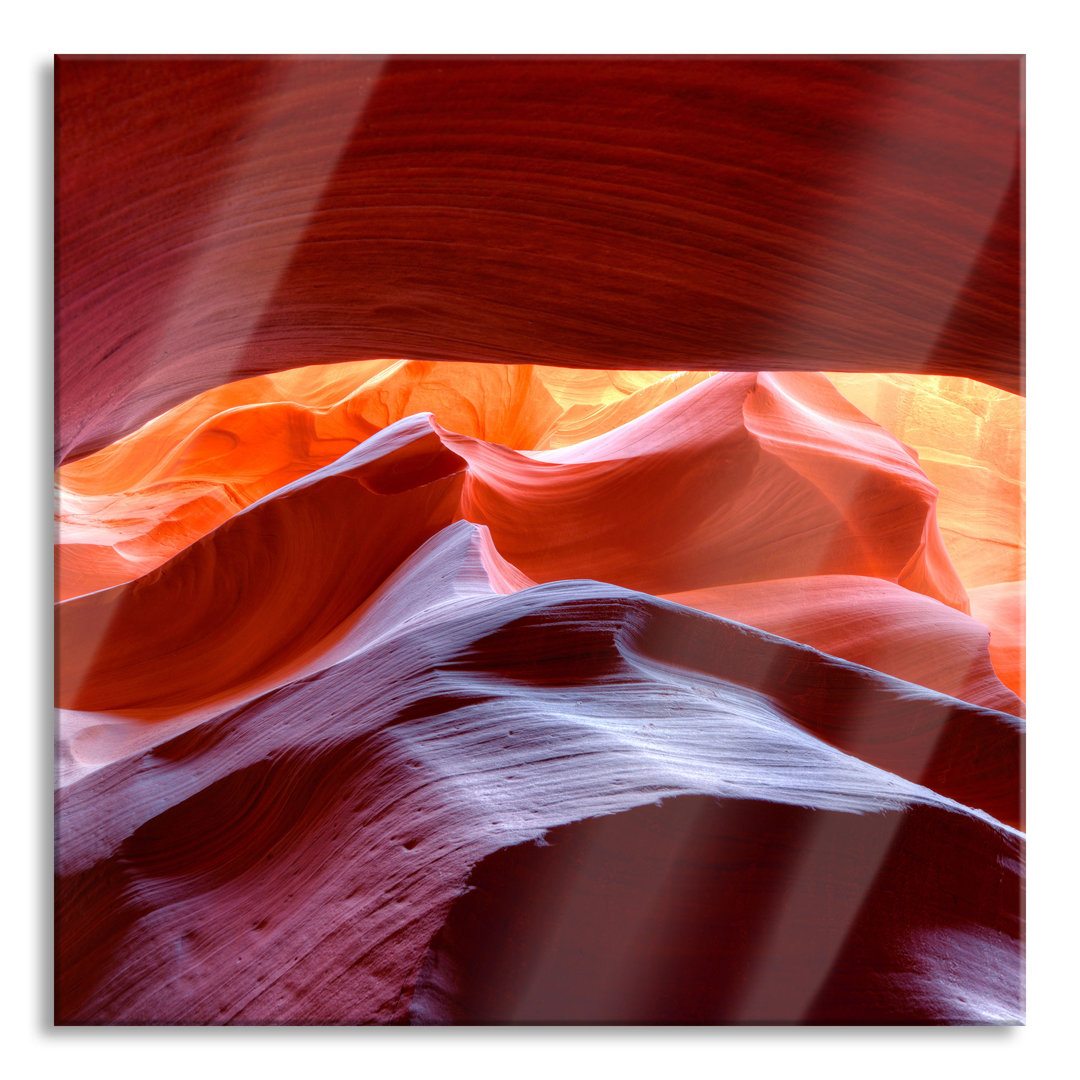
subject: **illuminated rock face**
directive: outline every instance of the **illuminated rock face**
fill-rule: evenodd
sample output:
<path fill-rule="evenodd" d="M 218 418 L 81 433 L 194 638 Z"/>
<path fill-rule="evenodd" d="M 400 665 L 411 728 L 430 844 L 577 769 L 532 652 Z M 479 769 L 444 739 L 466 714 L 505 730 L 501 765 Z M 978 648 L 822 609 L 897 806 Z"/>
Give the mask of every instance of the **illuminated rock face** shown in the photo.
<path fill-rule="evenodd" d="M 59 1023 L 1009 1023 L 1023 1021 L 1024 443 L 1016 310 L 1015 64 L 1004 62 L 632 62 L 410 62 L 60 62 L 58 346 L 56 1016 Z M 665 102 L 662 126 L 622 107 L 631 88 L 638 103 Z"/>
<path fill-rule="evenodd" d="M 851 375 L 831 375 L 830 379 L 849 400 L 916 451 L 920 466 L 940 492 L 938 520 L 952 559 L 968 589 L 1024 580 L 1026 573 L 1025 546 L 1025 411 L 1023 398 L 972 381 L 929 376 L 886 375 L 872 379 Z"/>

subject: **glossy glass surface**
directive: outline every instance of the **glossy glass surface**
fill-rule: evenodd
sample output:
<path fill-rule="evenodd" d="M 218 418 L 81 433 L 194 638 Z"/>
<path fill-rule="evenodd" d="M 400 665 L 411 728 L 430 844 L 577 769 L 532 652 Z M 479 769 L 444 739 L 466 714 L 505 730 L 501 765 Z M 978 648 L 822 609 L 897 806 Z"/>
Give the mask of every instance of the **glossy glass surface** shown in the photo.
<path fill-rule="evenodd" d="M 1024 411 L 1021 318 L 1022 60 L 1003 58 L 105 58 L 57 59 L 57 673 L 56 1022 L 71 1024 L 1023 1024 Z"/>

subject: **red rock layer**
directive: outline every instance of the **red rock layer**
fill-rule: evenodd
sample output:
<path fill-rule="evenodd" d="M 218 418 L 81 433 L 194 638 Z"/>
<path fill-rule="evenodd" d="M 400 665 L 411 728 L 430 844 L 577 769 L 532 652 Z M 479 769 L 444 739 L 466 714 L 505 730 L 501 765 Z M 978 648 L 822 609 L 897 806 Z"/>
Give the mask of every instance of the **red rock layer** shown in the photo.
<path fill-rule="evenodd" d="M 487 524 L 501 553 L 536 581 L 588 576 L 656 593 L 809 573 L 859 573 L 893 580 L 964 609 L 967 599 L 934 526 L 935 491 L 898 442 L 847 404 L 820 375 L 720 374 L 615 431 L 560 450 L 524 454 L 446 433 L 446 443 L 470 465 L 462 505 L 466 518 Z"/>
<path fill-rule="evenodd" d="M 522 450 L 566 447 L 616 428 L 706 379 L 710 373 L 586 372 L 546 367 L 377 361 L 303 369 L 221 386 L 175 409 L 113 446 L 59 470 L 57 589 L 60 599 L 116 585 L 146 573 L 251 502 L 329 462 L 376 431 L 411 412 L 429 410 L 450 430 Z M 1023 569 L 1023 413 L 1021 400 L 978 383 L 937 377 L 834 375 L 829 378 L 851 399 L 895 434 L 917 445 L 920 467 L 947 460 L 936 508 L 951 555 L 955 555 L 966 584 Z M 752 623 L 961 697 L 1015 712 L 1019 704 L 993 678 L 984 687 L 985 630 L 954 621 L 951 633 L 938 623 L 948 616 L 901 590 L 884 591 L 872 581 L 827 583 L 804 577 L 773 589 L 742 591 L 679 593 L 678 601 Z M 980 617 L 993 634 L 992 654 L 1013 689 L 1023 678 L 1021 615 L 1010 614 L 999 604 L 983 604 Z M 814 384 L 803 380 L 788 411 L 811 432 L 808 443 L 823 440 L 822 420 L 839 412 L 835 396 L 814 388 L 818 404 L 806 395 Z M 832 430 L 832 450 L 851 457 L 855 446 L 850 425 Z M 987 498 L 979 476 L 997 476 L 1006 500 Z M 946 653 L 927 644 L 941 630 L 951 643 Z M 574 571 L 604 577 L 598 566 Z M 798 431 L 789 440 L 800 455 Z M 837 633 L 846 624 L 859 632 Z"/>
<path fill-rule="evenodd" d="M 1021 387 L 1019 206 L 1021 66 L 1020 58 L 707 60 L 634 58 L 617 59 L 155 60 L 60 59 L 57 66 L 57 458 L 66 461 L 105 446 L 175 404 L 224 381 L 297 366 L 386 356 L 604 367 L 924 371 L 972 376 L 1016 391 Z"/>

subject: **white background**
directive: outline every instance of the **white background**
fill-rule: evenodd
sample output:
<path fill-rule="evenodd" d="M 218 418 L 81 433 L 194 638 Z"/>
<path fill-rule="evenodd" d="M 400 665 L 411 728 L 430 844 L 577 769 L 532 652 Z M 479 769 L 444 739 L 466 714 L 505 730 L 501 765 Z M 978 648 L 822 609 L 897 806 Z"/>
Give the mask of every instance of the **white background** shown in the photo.
<path fill-rule="evenodd" d="M 3 167 L 5 194 L 3 335 L 0 339 L 0 445 L 4 447 L 2 652 L 8 707 L 3 714 L 3 914 L 0 937 L 4 1071 L 10 1076 L 126 1077 L 307 1076 L 498 1076 L 617 1077 L 769 1076 L 780 1073 L 835 1077 L 1055 1077 L 1075 1070 L 1077 1013 L 1076 824 L 1078 705 L 1069 685 L 1077 670 L 1077 431 L 1080 427 L 1075 321 L 1079 311 L 1077 261 L 1077 36 L 1064 4 L 904 2 L 750 4 L 659 0 L 649 5 L 546 0 L 542 3 L 338 3 L 304 0 L 279 5 L 197 0 L 180 3 L 41 3 L 32 12 L 25 0 L 5 16 Z M 1011 1029 L 697 1029 L 547 1032 L 540 1030 L 52 1030 L 50 1025 L 51 847 L 50 489 L 51 479 L 51 66 L 53 53 L 286 52 L 375 53 L 1003 53 L 1027 55 L 1029 468 L 1031 543 L 1029 590 L 1029 819 L 1030 839 L 1028 1027 Z"/>

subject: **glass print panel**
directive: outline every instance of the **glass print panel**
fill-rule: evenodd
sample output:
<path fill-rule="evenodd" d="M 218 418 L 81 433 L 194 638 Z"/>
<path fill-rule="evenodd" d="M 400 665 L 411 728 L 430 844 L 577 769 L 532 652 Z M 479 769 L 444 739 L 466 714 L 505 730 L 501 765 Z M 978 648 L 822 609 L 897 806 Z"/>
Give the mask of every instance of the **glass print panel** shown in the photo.
<path fill-rule="evenodd" d="M 56 65 L 56 1022 L 60 1024 L 1023 1024 L 1025 425 L 1021 317 L 1022 58 L 58 58 Z"/>

